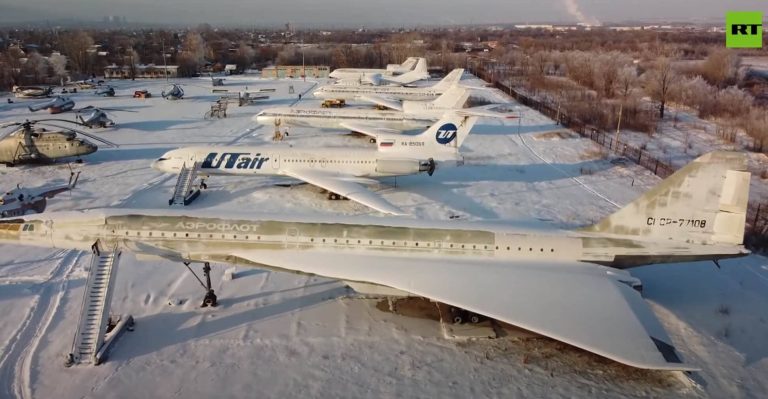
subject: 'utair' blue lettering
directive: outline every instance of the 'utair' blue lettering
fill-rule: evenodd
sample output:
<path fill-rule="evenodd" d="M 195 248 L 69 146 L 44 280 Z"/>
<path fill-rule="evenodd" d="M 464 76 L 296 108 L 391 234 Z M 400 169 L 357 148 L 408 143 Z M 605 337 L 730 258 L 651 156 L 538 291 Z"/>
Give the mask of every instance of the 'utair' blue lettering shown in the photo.
<path fill-rule="evenodd" d="M 201 165 L 201 169 L 261 169 L 263 164 L 270 159 L 268 157 L 264 157 L 259 153 L 252 155 L 249 153 L 222 153 L 220 157 L 215 151 L 207 155 Z"/>

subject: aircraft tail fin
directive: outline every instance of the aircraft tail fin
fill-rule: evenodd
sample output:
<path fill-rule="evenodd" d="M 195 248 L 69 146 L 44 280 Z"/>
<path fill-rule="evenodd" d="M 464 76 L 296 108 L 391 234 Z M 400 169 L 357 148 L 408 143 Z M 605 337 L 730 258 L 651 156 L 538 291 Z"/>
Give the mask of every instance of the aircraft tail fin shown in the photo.
<path fill-rule="evenodd" d="M 432 147 L 444 147 L 456 152 L 462 146 L 463 142 L 468 136 L 479 117 L 472 115 L 466 115 L 456 112 L 448 111 L 444 116 L 419 135 L 429 139 L 426 143 L 432 143 Z"/>
<path fill-rule="evenodd" d="M 415 135 L 397 134 L 377 134 L 378 150 L 385 152 L 400 152 L 438 159 L 442 157 L 454 158 L 469 133 L 478 119 L 478 116 L 452 111 L 448 111 L 443 117 L 421 133 Z"/>
<path fill-rule="evenodd" d="M 429 75 L 427 68 L 427 63 L 425 58 L 418 58 L 413 69 L 407 72 L 397 76 L 391 77 L 380 77 L 380 79 L 390 83 L 403 84 L 401 85 L 409 84 L 415 82 L 419 80 L 427 79 Z"/>
<path fill-rule="evenodd" d="M 432 102 L 435 108 L 442 109 L 456 109 L 463 108 L 469 97 L 470 93 L 468 89 L 458 86 L 454 86 L 447 90 Z"/>
<path fill-rule="evenodd" d="M 457 68 L 452 71 L 447 75 L 439 82 L 432 87 L 433 89 L 442 90 L 446 90 L 454 86 L 458 85 L 464 72 L 464 68 Z"/>
<path fill-rule="evenodd" d="M 746 171 L 746 154 L 734 152 L 716 151 L 701 156 L 673 174 L 630 204 L 592 226 L 582 229 L 586 231 L 635 236 L 646 236 L 662 240 L 682 241 L 701 244 L 722 244 L 739 245 L 743 243 L 750 178 L 750 173 Z"/>
<path fill-rule="evenodd" d="M 412 70 L 416 65 L 419 59 L 418 57 L 408 57 L 401 65 L 402 69 Z"/>

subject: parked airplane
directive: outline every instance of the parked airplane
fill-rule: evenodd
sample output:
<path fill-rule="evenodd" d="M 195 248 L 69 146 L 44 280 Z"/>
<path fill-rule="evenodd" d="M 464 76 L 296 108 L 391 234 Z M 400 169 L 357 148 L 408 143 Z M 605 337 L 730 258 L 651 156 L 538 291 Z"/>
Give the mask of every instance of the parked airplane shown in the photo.
<path fill-rule="evenodd" d="M 376 86 L 383 85 L 406 85 L 429 78 L 427 67 L 426 59 L 419 58 L 413 70 L 395 76 L 387 75 L 380 73 L 374 73 L 344 74 L 349 76 L 338 80 L 335 85 L 372 85 Z"/>
<path fill-rule="evenodd" d="M 334 200 L 348 198 L 384 213 L 404 215 L 403 211 L 361 185 L 377 183 L 371 178 L 417 174 L 423 172 L 432 175 L 437 167 L 463 165 L 463 158 L 458 150 L 477 120 L 477 116 L 465 116 L 452 112 L 419 135 L 383 134 L 377 136 L 377 148 L 326 147 L 322 148 L 273 146 L 252 147 L 248 146 L 222 147 L 188 147 L 169 151 L 153 163 L 152 167 L 164 172 L 178 174 L 184 168 L 197 164 L 200 175 L 286 176 L 301 180 L 329 191 L 329 198 Z"/>
<path fill-rule="evenodd" d="M 413 100 L 422 101 L 433 100 L 439 96 L 451 87 L 458 84 L 463 74 L 464 69 L 455 69 L 435 85 L 428 87 L 408 87 L 386 86 L 362 86 L 340 85 L 326 85 L 313 92 L 314 96 L 318 98 L 353 100 L 358 99 L 361 97 L 380 98 L 392 100 Z"/>
<path fill-rule="evenodd" d="M 633 367 L 664 370 L 691 370 L 695 368 L 683 363 L 663 328 L 635 288 L 641 283 L 624 269 L 645 264 L 724 259 L 748 254 L 742 245 L 750 176 L 743 153 L 713 152 L 695 160 L 625 207 L 591 227 L 569 231 L 529 229 L 447 221 L 412 220 L 392 218 L 255 214 L 230 214 L 200 210 L 190 212 L 119 209 L 33 215 L 0 221 L 0 243 L 86 250 L 97 242 L 128 249 L 142 256 L 185 262 L 218 262 L 323 276 L 353 282 L 352 286 L 382 287 L 431 299 L 524 328 Z"/>
<path fill-rule="evenodd" d="M 394 76 L 401 75 L 414 70 L 418 62 L 422 60 L 426 62 L 426 58 L 414 57 L 409 57 L 401 64 L 391 64 L 387 65 L 386 69 L 354 68 L 340 68 L 336 69 L 329 74 L 329 77 L 341 80 L 346 79 L 355 79 L 364 74 L 378 74 Z"/>
<path fill-rule="evenodd" d="M 274 124 L 301 127 L 307 127 L 337 129 L 346 129 L 367 134 L 380 128 L 386 128 L 400 130 L 425 129 L 443 116 L 449 110 L 454 110 L 463 108 L 469 96 L 469 90 L 465 88 L 456 86 L 446 91 L 439 97 L 431 102 L 417 101 L 409 101 L 393 104 L 399 110 L 381 111 L 370 109 L 351 108 L 328 109 L 288 107 L 281 107 L 265 109 L 258 113 L 253 119 L 259 124 L 270 125 Z"/>

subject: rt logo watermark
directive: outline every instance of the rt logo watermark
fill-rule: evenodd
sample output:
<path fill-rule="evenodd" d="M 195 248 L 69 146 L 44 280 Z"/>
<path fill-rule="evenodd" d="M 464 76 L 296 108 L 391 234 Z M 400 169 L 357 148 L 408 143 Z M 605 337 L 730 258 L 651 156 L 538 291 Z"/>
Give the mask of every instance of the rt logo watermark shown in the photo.
<path fill-rule="evenodd" d="M 762 12 L 758 11 L 728 11 L 726 14 L 726 47 L 731 48 L 762 48 L 763 41 L 762 36 L 763 31 L 762 24 Z"/>

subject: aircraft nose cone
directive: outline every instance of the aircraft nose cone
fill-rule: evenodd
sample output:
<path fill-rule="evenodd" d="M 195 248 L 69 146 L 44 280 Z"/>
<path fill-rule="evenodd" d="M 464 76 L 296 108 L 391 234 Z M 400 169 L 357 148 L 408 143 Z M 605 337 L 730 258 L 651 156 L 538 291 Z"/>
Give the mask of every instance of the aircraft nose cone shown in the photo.
<path fill-rule="evenodd" d="M 151 163 L 151 167 L 156 170 L 166 173 L 177 173 L 179 168 L 174 168 L 175 163 L 171 158 L 161 157 Z"/>
<path fill-rule="evenodd" d="M 271 124 L 272 122 L 272 117 L 265 115 L 257 115 L 252 119 L 255 121 L 259 124 L 265 125 L 266 124 Z"/>
<path fill-rule="evenodd" d="M 164 163 L 165 162 L 160 160 L 156 160 L 151 163 L 151 167 L 156 170 L 160 171 L 165 172 Z"/>
<path fill-rule="evenodd" d="M 91 143 L 86 143 L 85 145 L 87 153 L 90 154 L 96 152 L 98 148 L 97 146 Z"/>

